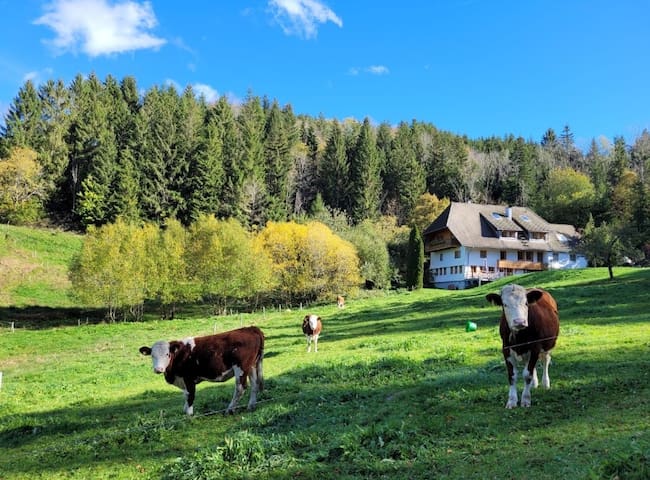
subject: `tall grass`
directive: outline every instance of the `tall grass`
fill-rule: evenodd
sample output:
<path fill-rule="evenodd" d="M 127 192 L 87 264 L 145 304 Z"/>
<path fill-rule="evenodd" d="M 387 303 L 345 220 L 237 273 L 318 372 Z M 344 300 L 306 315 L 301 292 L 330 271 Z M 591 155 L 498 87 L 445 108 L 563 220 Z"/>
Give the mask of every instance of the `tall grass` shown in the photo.
<path fill-rule="evenodd" d="M 642 269 L 617 269 L 612 283 L 603 268 L 565 272 L 547 272 L 515 278 L 522 285 L 548 287 L 560 305 L 561 332 L 550 369 L 552 388 L 533 390 L 533 407 L 506 411 L 507 387 L 497 328 L 499 311 L 485 302 L 485 294 L 499 288 L 500 283 L 464 291 L 381 292 L 372 298 L 349 299 L 346 309 L 337 309 L 334 303 L 310 307 L 323 318 L 324 329 L 317 353 L 308 354 L 300 323 L 307 310 L 281 311 L 215 317 L 186 310 L 173 322 L 150 318 L 138 323 L 85 323 L 82 318 L 38 324 L 17 319 L 14 332 L 0 324 L 0 370 L 4 373 L 0 396 L 0 479 L 129 478 L 207 479 L 380 478 L 512 478 L 641 479 L 650 476 L 650 316 L 647 297 L 650 271 Z M 139 355 L 138 348 L 160 339 L 173 339 L 228 330 L 244 324 L 258 324 L 266 334 L 265 387 L 255 412 L 240 410 L 233 416 L 221 415 L 232 394 L 233 383 L 198 385 L 194 418 L 184 416 L 182 393 L 151 372 L 150 359 Z M 478 324 L 475 332 L 464 331 L 467 320 Z"/>

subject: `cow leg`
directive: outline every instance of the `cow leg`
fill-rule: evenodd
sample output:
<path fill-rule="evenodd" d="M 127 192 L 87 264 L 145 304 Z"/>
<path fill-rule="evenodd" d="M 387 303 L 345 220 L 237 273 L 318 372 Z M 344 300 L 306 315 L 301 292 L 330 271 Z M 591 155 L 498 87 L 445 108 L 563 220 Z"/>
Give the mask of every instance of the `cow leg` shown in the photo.
<path fill-rule="evenodd" d="M 184 391 L 185 399 L 184 412 L 189 416 L 193 416 L 193 403 L 195 398 L 196 384 L 192 381 L 185 381 L 186 388 Z"/>
<path fill-rule="evenodd" d="M 311 336 L 307 336 L 307 351 L 308 353 L 311 352 L 311 348 L 312 338 Z"/>
<path fill-rule="evenodd" d="M 507 370 L 509 385 L 509 395 L 508 400 L 506 406 L 507 409 L 511 409 L 517 406 L 518 402 L 518 396 L 516 383 L 517 379 L 517 375 L 516 362 L 514 356 L 508 356 L 505 361 Z"/>
<path fill-rule="evenodd" d="M 315 335 L 313 338 L 314 344 L 314 348 L 315 352 L 318 352 L 318 335 Z"/>
<path fill-rule="evenodd" d="M 233 414 L 236 407 L 244 392 L 245 386 L 244 385 L 245 380 L 243 376 L 243 370 L 237 366 L 233 366 L 233 370 L 235 379 L 235 387 L 233 397 L 231 401 L 226 410 L 226 413 Z"/>
<path fill-rule="evenodd" d="M 531 350 L 529 360 L 525 364 L 523 372 L 524 382 L 524 388 L 522 393 L 521 402 L 522 407 L 531 407 L 531 389 L 533 385 L 533 381 L 536 364 L 538 359 L 539 353 Z"/>
<path fill-rule="evenodd" d="M 543 369 L 542 382 L 542 386 L 547 389 L 550 388 L 550 379 L 548 371 L 551 359 L 551 352 L 540 352 L 540 358 L 542 362 Z"/>
<path fill-rule="evenodd" d="M 256 410 L 255 409 L 259 384 L 257 367 L 253 367 L 250 371 L 250 378 L 251 388 L 249 400 L 247 409 L 250 411 Z"/>
<path fill-rule="evenodd" d="M 537 388 L 539 383 L 538 378 L 537 370 L 535 366 L 532 371 L 532 388 Z"/>

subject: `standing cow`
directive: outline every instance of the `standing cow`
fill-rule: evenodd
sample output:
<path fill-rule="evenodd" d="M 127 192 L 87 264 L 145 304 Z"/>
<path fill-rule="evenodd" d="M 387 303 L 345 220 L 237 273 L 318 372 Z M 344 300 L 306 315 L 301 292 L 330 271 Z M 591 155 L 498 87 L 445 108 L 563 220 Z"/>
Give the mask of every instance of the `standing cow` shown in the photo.
<path fill-rule="evenodd" d="M 510 388 L 506 409 L 517 407 L 518 397 L 516 384 L 517 376 L 517 361 L 524 361 L 523 375 L 525 383 L 521 398 L 521 406 L 528 408 L 531 404 L 531 387 L 537 388 L 538 384 L 536 365 L 539 357 L 542 361 L 543 369 L 542 386 L 550 389 L 550 380 L 548 370 L 551 359 L 551 351 L 554 347 L 559 333 L 559 319 L 557 303 L 547 291 L 535 288 L 526 290 L 523 286 L 511 284 L 503 287 L 500 294 L 491 293 L 486 296 L 487 301 L 502 307 L 502 314 L 500 322 L 500 335 L 502 339 L 502 349 L 507 371 Z"/>
<path fill-rule="evenodd" d="M 164 373 L 165 381 L 183 390 L 185 398 L 184 410 L 189 416 L 193 414 L 196 385 L 202 381 L 223 382 L 235 376 L 235 387 L 232 400 L 225 411 L 232 414 L 247 386 L 247 380 L 250 376 L 251 388 L 248 409 L 254 410 L 258 392 L 263 390 L 263 369 L 264 335 L 258 327 L 246 327 L 219 334 L 200 337 L 192 337 L 179 341 L 158 341 L 151 347 L 144 346 L 139 349 L 140 353 L 152 356 L 153 369 L 156 374 Z"/>
<path fill-rule="evenodd" d="M 305 335 L 307 339 L 307 352 L 311 352 L 311 345 L 313 340 L 315 352 L 318 352 L 318 339 L 320 334 L 322 330 L 322 326 L 321 317 L 315 314 L 311 314 L 305 316 L 302 323 L 302 330 Z"/>

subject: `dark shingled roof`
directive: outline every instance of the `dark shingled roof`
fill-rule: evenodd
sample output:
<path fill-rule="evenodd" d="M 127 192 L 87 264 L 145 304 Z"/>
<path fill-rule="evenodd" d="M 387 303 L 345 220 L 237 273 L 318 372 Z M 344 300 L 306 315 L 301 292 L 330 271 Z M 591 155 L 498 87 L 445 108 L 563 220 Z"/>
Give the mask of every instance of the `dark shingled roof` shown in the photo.
<path fill-rule="evenodd" d="M 426 236 L 448 228 L 461 245 L 477 248 L 513 249 L 513 238 L 499 238 L 498 231 L 511 231 L 519 233 L 534 232 L 547 234 L 547 241 L 533 240 L 527 245 L 519 241 L 516 248 L 521 249 L 556 251 L 570 251 L 578 236 L 574 227 L 570 225 L 558 224 L 551 224 L 531 210 L 525 207 L 509 207 L 501 205 L 485 205 L 470 203 L 452 202 L 447 209 L 426 228 L 422 235 Z"/>

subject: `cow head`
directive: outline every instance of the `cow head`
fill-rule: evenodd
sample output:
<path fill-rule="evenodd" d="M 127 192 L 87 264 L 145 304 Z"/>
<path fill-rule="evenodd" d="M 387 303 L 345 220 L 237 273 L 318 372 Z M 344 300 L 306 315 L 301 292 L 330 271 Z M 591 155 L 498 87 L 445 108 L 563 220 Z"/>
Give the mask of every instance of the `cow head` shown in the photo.
<path fill-rule="evenodd" d="M 141 354 L 152 357 L 153 365 L 153 371 L 157 374 L 164 373 L 171 362 L 173 356 L 178 350 L 182 346 L 182 342 L 177 342 L 157 341 L 151 348 L 146 346 L 141 347 L 139 350 Z"/>
<path fill-rule="evenodd" d="M 535 289 L 528 291 L 523 287 L 515 284 L 511 284 L 503 287 L 500 294 L 489 293 L 486 297 L 487 301 L 496 305 L 502 306 L 505 318 L 511 331 L 518 331 L 528 327 L 528 306 L 536 302 L 542 295 L 542 291 Z"/>

